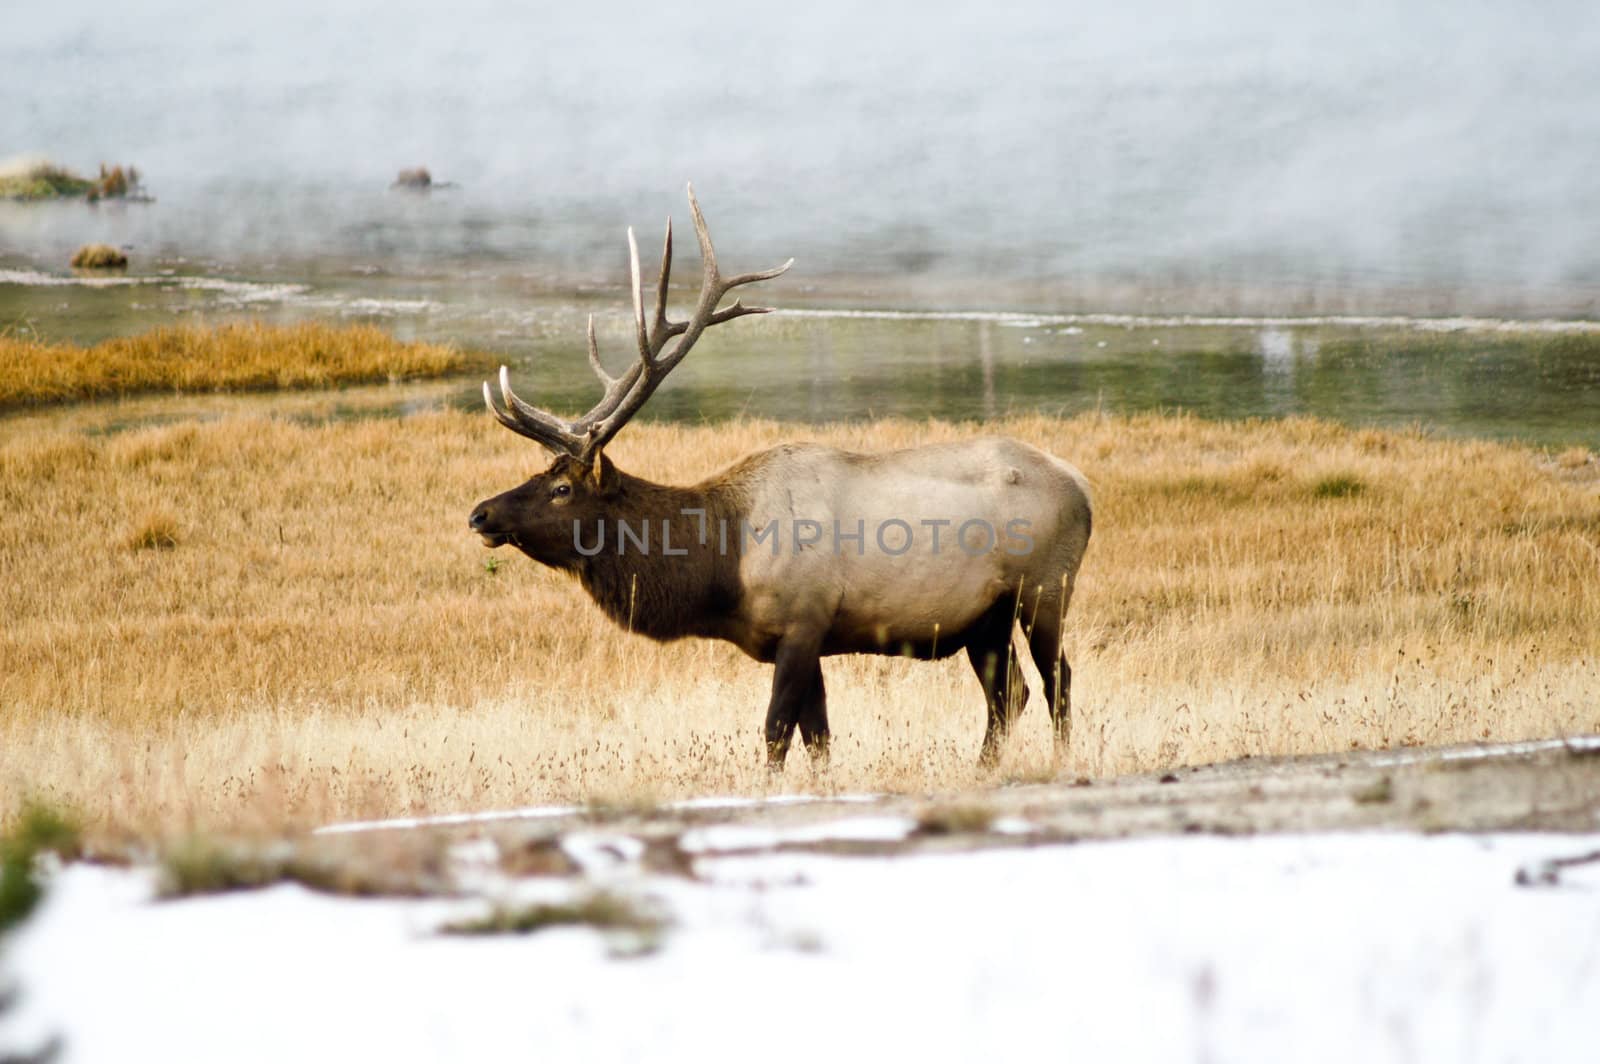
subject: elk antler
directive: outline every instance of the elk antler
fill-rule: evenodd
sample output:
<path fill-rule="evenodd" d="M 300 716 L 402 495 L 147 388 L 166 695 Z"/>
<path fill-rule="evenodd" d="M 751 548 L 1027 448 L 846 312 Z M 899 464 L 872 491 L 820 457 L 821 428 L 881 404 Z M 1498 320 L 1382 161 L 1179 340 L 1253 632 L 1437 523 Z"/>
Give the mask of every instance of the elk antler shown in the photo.
<path fill-rule="evenodd" d="M 724 278 L 719 271 L 711 239 L 691 184 L 687 191 L 703 264 L 701 290 L 694 312 L 687 321 L 670 321 L 665 311 L 672 256 L 672 228 L 668 219 L 653 316 L 647 323 L 637 246 L 631 226 L 628 235 L 636 340 L 640 356 L 621 377 L 610 377 L 600 362 L 592 314 L 589 319 L 587 333 L 589 364 L 605 388 L 603 397 L 587 414 L 570 423 L 524 402 L 511 390 L 507 368 L 502 366 L 498 376 L 505 409 L 496 404 L 487 381 L 483 387 L 486 406 L 501 424 L 559 454 L 568 454 L 587 465 L 644 404 L 668 374 L 678 365 L 706 328 L 744 315 L 766 313 L 772 308 L 744 306 L 737 298 L 732 305 L 718 310 L 718 304 L 733 288 L 777 277 L 793 265 L 793 259 L 774 269 Z M 670 351 L 662 352 L 673 337 L 681 337 Z"/>

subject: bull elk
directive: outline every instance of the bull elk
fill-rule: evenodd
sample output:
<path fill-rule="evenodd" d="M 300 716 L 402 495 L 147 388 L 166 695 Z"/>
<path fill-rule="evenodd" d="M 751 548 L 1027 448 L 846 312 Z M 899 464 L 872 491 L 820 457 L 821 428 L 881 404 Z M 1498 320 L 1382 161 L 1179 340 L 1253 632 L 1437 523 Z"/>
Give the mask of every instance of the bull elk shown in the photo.
<path fill-rule="evenodd" d="M 802 442 L 753 453 L 697 485 L 668 487 L 628 475 L 602 452 L 709 328 L 768 308 L 721 302 L 735 288 L 777 277 L 792 265 L 724 278 L 691 185 L 688 198 L 704 269 L 698 301 L 687 321 L 669 320 L 666 306 L 673 251 L 669 218 L 652 316 L 646 316 L 637 245 L 628 230 L 637 357 L 623 375 L 613 378 L 599 360 L 592 315 L 588 327 L 588 359 L 605 392 L 590 412 L 571 422 L 527 404 L 513 392 L 504 366 L 498 374 L 503 407 L 484 383 L 484 402 L 501 425 L 545 447 L 553 463 L 521 486 L 477 504 L 468 523 L 490 548 L 510 544 L 541 564 L 571 573 L 612 620 L 659 641 L 695 636 L 728 640 L 756 660 L 776 665 L 764 730 L 769 766 L 781 768 L 796 727 L 813 758 L 826 758 L 830 734 L 820 657 L 854 652 L 942 659 L 964 649 L 982 685 L 988 709 L 980 762 L 993 764 L 1013 716 L 1028 696 L 1011 646 L 1018 624 L 1040 671 L 1060 753 L 1070 735 L 1070 671 L 1062 646 L 1062 624 L 1091 528 L 1091 507 L 1084 477 L 1070 465 L 1032 446 L 1008 438 L 982 438 L 868 455 Z"/>

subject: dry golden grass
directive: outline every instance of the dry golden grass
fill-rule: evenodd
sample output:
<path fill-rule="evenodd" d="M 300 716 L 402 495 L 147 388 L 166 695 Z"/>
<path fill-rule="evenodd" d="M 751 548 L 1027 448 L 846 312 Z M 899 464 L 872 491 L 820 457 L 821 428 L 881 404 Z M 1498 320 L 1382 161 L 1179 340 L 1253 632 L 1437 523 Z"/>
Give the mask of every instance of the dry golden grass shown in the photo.
<path fill-rule="evenodd" d="M 1076 461 L 1097 487 L 1096 528 L 1069 621 L 1077 722 L 1067 764 L 1055 766 L 1037 693 L 994 776 L 974 768 L 984 715 L 977 683 L 962 659 L 930 664 L 856 657 L 825 662 L 836 743 L 831 771 L 814 775 L 798 751 L 784 779 L 767 780 L 759 740 L 770 670 L 709 641 L 657 645 L 614 629 L 573 583 L 503 549 L 490 556 L 464 526 L 471 505 L 539 468 L 540 452 L 479 415 L 448 413 L 310 425 L 250 414 L 246 405 L 217 418 L 98 435 L 94 411 L 65 410 L 0 422 L 0 659 L 0 770 L 5 816 L 30 795 L 75 807 L 95 829 L 287 828 L 347 818 L 584 800 L 632 806 L 686 795 L 774 789 L 956 791 L 1002 779 L 1109 774 L 1260 755 L 1600 730 L 1600 498 L 1593 455 L 1562 454 L 1301 421 L 1221 425 L 1180 417 L 1020 419 L 993 426 Z M 855 448 L 886 448 L 972 434 L 973 428 L 900 421 L 819 429 L 751 422 L 702 427 L 631 425 L 610 451 L 632 473 L 681 482 L 699 478 L 750 449 L 808 436 Z"/>
<path fill-rule="evenodd" d="M 332 326 L 315 323 L 275 326 L 258 323 L 235 323 L 216 327 L 174 326 L 103 342 L 87 348 L 69 344 L 49 344 L 0 334 L 0 409 L 30 404 L 151 392 L 235 391 L 291 388 L 318 388 L 341 384 L 437 376 L 464 368 L 466 356 L 451 346 L 399 341 L 373 325 Z"/>

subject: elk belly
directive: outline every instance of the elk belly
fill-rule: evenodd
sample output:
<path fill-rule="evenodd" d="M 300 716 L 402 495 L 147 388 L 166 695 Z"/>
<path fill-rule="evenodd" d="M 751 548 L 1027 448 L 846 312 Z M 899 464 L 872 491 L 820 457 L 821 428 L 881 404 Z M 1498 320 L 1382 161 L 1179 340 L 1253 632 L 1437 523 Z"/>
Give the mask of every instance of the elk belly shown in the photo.
<path fill-rule="evenodd" d="M 897 653 L 908 643 L 936 653 L 942 640 L 948 653 L 964 645 L 960 637 L 1006 595 L 1007 587 L 992 557 L 972 558 L 958 555 L 922 553 L 891 559 L 851 558 L 841 570 L 841 594 L 833 628 L 840 639 L 873 650 Z"/>

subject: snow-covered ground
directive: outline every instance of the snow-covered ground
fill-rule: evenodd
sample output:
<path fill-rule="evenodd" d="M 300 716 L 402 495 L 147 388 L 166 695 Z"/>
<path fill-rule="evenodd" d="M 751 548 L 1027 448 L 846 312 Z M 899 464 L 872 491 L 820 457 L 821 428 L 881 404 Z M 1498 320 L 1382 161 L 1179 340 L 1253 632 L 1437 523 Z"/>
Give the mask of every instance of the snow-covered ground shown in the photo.
<path fill-rule="evenodd" d="M 1200 836 L 879 857 L 787 853 L 721 855 L 715 835 L 700 838 L 695 879 L 645 874 L 628 863 L 626 846 L 595 847 L 621 856 L 585 881 L 497 882 L 485 871 L 484 890 L 559 893 L 600 883 L 658 905 L 673 921 L 655 953 L 623 957 L 601 933 L 581 927 L 474 939 L 435 933 L 440 921 L 482 908 L 480 900 L 362 900 L 317 894 L 296 886 L 175 901 L 153 901 L 151 873 L 80 865 L 61 870 L 36 916 L 7 942 L 1 969 L 20 997 L 0 1022 L 0 1056 L 61 1038 L 62 1061 L 551 1061 L 1084 1060 L 1597 1061 L 1600 1049 L 1600 866 L 1571 867 L 1554 886 L 1517 886 L 1517 872 L 1547 859 L 1600 850 L 1600 836 L 1378 834 L 1230 838 Z M 840 838 L 876 837 L 891 827 L 843 823 Z"/>

